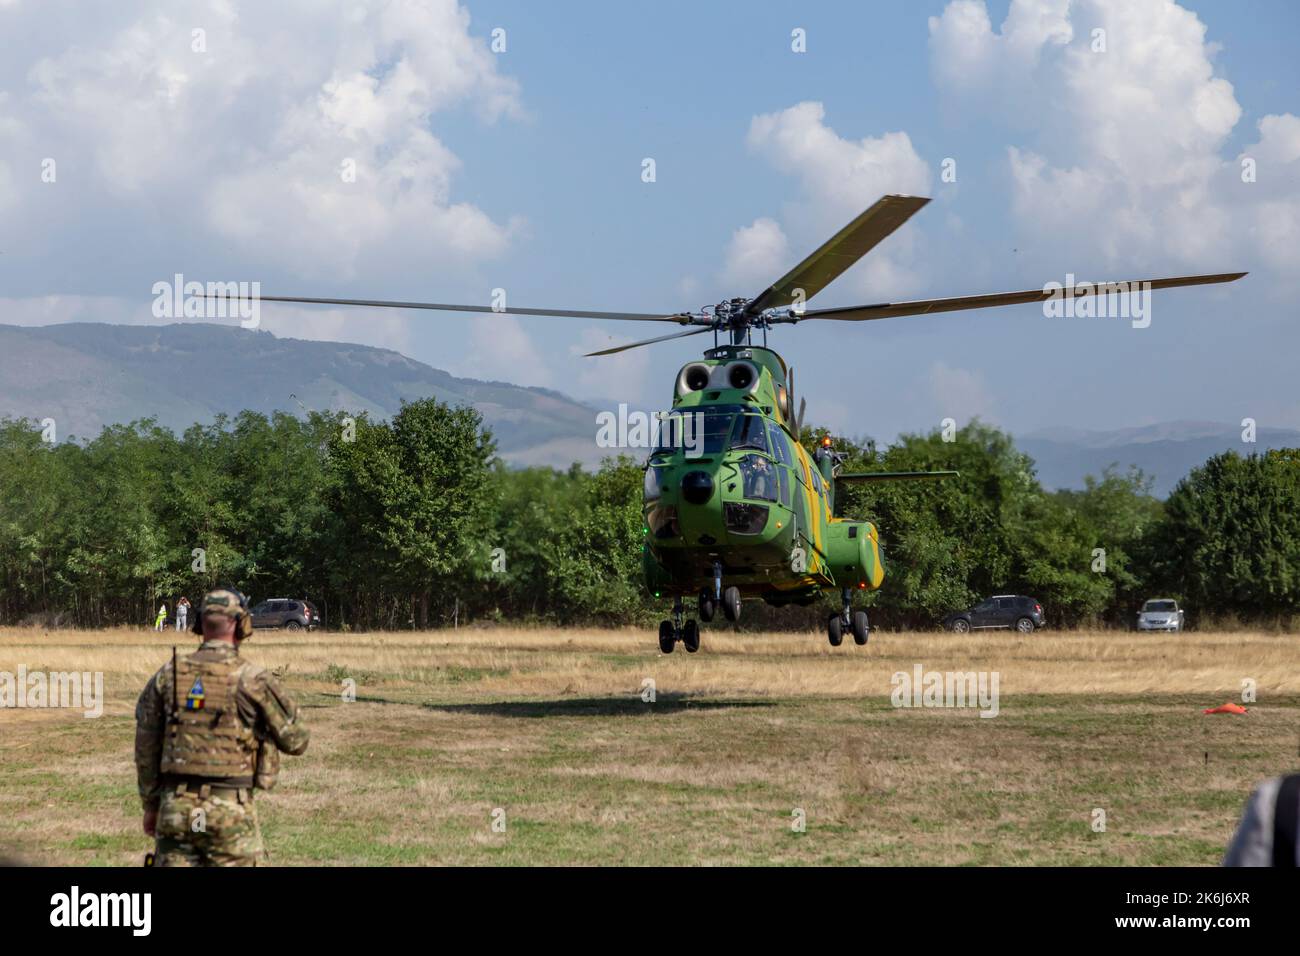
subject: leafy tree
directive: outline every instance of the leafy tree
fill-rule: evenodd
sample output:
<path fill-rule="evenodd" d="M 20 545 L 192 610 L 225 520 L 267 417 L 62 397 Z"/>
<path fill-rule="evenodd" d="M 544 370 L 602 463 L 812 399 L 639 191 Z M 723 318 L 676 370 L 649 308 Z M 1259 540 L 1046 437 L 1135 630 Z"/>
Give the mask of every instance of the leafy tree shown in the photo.
<path fill-rule="evenodd" d="M 322 607 L 331 623 L 354 628 L 420 626 L 451 618 L 527 618 L 557 622 L 632 623 L 663 616 L 663 603 L 644 593 L 641 577 L 641 467 L 628 458 L 606 460 L 598 471 L 507 468 L 496 459 L 493 441 L 474 411 L 427 400 L 405 404 L 391 422 L 341 413 L 265 416 L 249 412 L 189 428 L 180 438 L 149 420 L 106 428 L 94 440 L 48 446 L 33 422 L 0 420 L 0 622 L 63 619 L 86 625 L 150 621 L 157 603 L 229 582 L 257 599 L 279 594 L 308 597 Z M 838 513 L 873 520 L 880 530 L 887 571 L 885 588 L 866 597 L 879 624 L 932 626 L 946 612 L 1000 591 L 1034 594 L 1056 623 L 1127 618 L 1137 600 L 1162 591 L 1202 609 L 1246 619 L 1297 614 L 1300 597 L 1300 450 L 1214 457 L 1186 478 L 1162 507 L 1142 473 L 1106 471 L 1079 491 L 1047 492 L 1007 434 L 973 421 L 947 442 L 939 432 L 905 436 L 883 451 L 871 441 L 837 443 L 848 471 L 957 469 L 958 480 L 840 486 Z M 747 625 L 821 626 L 826 607 L 769 609 L 756 605 L 746 611 Z M 826 432 L 806 427 L 801 439 L 811 451 Z M 1105 573 L 1093 569 L 1096 548 L 1105 549 Z"/>
<path fill-rule="evenodd" d="M 1284 449 L 1243 457 L 1232 451 L 1215 456 L 1180 481 L 1165 504 L 1164 519 L 1151 533 L 1154 576 L 1168 592 L 1189 602 L 1194 611 L 1244 616 L 1290 615 L 1300 611 L 1300 508 L 1300 449 Z"/>

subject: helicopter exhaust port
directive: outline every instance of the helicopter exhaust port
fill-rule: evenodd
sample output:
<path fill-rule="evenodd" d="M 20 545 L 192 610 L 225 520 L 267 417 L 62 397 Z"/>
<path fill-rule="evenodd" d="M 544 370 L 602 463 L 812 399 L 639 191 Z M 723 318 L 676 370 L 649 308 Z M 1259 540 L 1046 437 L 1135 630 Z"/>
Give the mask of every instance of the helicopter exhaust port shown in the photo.
<path fill-rule="evenodd" d="M 687 473 L 681 480 L 681 491 L 683 499 L 690 504 L 702 505 L 709 501 L 713 492 L 713 481 L 710 475 L 703 471 L 696 470 Z"/>

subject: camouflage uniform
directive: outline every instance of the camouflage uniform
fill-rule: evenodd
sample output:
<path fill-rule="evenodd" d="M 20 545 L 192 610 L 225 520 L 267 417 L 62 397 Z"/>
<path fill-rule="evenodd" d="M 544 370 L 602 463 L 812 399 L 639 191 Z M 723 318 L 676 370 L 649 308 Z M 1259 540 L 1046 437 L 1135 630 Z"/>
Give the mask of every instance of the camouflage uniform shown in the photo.
<path fill-rule="evenodd" d="M 146 810 L 157 809 L 155 866 L 256 865 L 267 860 L 253 802 L 254 789 L 271 790 L 278 774 L 280 752 L 299 755 L 308 747 L 309 733 L 300 720 L 296 704 L 270 672 L 239 657 L 238 645 L 222 640 L 204 641 L 197 651 L 175 660 L 178 679 L 169 660 L 146 685 L 137 703 L 135 754 L 139 792 Z M 216 592 L 204 598 L 196 628 L 205 614 L 224 613 L 236 617 L 239 598 L 229 592 Z M 224 604 L 212 600 L 220 595 L 230 595 Z"/>

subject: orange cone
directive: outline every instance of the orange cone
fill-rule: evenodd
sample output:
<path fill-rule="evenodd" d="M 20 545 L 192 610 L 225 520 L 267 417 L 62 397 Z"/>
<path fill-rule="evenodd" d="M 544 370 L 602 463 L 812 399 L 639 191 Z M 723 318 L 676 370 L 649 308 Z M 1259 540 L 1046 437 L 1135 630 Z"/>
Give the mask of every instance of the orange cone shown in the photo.
<path fill-rule="evenodd" d="M 1207 709 L 1202 712 L 1205 714 L 1218 714 L 1222 713 L 1229 714 L 1243 714 L 1247 713 L 1247 708 L 1232 702 L 1228 702 L 1218 707 Z"/>

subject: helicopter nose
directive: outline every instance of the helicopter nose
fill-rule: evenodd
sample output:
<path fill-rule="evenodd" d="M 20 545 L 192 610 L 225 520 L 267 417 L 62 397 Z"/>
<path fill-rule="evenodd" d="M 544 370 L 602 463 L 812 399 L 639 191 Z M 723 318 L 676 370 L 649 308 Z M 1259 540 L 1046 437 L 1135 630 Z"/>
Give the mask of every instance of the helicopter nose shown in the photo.
<path fill-rule="evenodd" d="M 682 477 L 681 484 L 681 491 L 683 499 L 689 503 L 699 505 L 706 503 L 711 497 L 713 489 L 713 481 L 710 475 L 705 471 L 690 471 Z"/>

